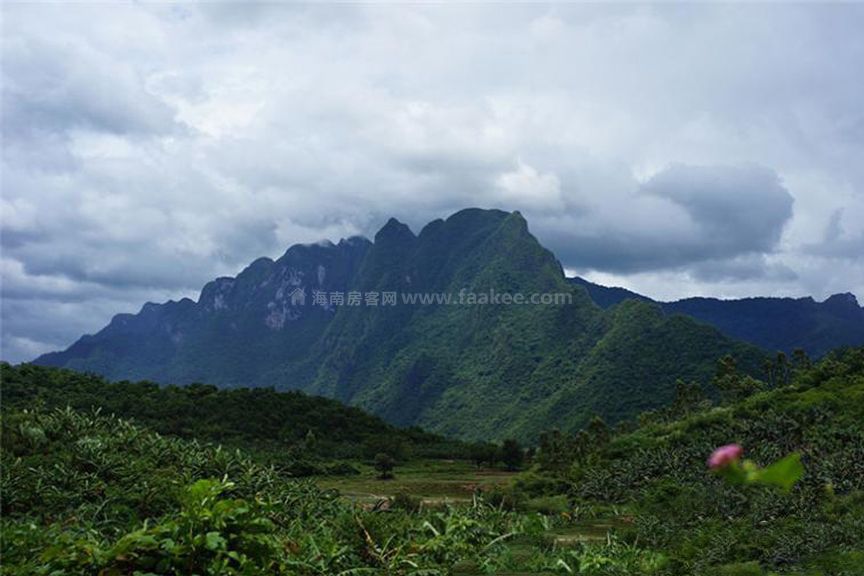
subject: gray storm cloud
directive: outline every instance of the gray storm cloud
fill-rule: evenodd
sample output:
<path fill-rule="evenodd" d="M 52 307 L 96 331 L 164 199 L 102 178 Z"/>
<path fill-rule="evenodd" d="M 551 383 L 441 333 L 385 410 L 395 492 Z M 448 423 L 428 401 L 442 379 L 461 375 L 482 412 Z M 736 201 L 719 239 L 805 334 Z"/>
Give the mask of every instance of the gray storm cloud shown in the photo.
<path fill-rule="evenodd" d="M 708 262 L 718 267 L 714 279 L 725 277 L 721 270 L 735 270 L 733 277 L 748 273 L 756 278 L 765 272 L 752 257 L 746 267 L 741 265 L 741 257 L 769 254 L 776 251 L 785 225 L 792 218 L 793 197 L 782 185 L 776 173 L 768 169 L 755 166 L 692 166 L 677 164 L 663 170 L 635 188 L 633 194 L 619 194 L 611 203 L 609 197 L 599 198 L 596 205 L 570 218 L 557 218 L 551 242 L 559 255 L 569 266 L 617 272 L 630 272 L 686 267 Z"/>
<path fill-rule="evenodd" d="M 392 215 L 418 228 L 430 220 L 475 205 L 523 211 L 533 231 L 571 270 L 664 298 L 694 295 L 825 295 L 838 291 L 864 292 L 861 222 L 864 218 L 864 85 L 857 79 L 864 64 L 864 6 L 496 6 L 256 5 L 253 10 L 225 4 L 19 4 L 4 5 L 2 44 L 2 331 L 2 358 L 18 361 L 67 345 L 82 333 L 96 331 L 116 312 L 138 311 L 143 301 L 192 296 L 214 276 L 234 273 L 259 256 L 278 256 L 292 243 L 373 233 Z"/>

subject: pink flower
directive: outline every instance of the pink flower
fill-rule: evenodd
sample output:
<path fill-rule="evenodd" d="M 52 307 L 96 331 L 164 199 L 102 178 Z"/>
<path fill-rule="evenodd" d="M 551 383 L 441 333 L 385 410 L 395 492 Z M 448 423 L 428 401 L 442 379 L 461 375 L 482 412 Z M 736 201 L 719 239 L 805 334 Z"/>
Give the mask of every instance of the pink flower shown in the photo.
<path fill-rule="evenodd" d="M 743 453 L 743 448 L 737 444 L 728 444 L 715 449 L 708 460 L 708 466 L 713 470 L 721 469 L 739 460 Z"/>

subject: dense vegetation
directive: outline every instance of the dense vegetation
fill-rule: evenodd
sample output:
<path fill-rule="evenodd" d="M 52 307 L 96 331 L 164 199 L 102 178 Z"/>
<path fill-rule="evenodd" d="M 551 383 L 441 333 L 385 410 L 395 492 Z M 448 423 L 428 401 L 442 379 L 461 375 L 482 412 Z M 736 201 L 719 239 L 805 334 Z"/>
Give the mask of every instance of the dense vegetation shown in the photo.
<path fill-rule="evenodd" d="M 473 440 L 536 439 L 542 428 L 554 425 L 571 432 L 580 429 L 597 413 L 609 422 L 632 418 L 642 412 L 671 402 L 676 379 L 708 381 L 717 357 L 733 352 L 754 375 L 760 371 L 762 355 L 756 348 L 730 340 L 714 329 L 683 317 L 669 318 L 651 303 L 628 303 L 606 312 L 594 304 L 583 289 L 568 283 L 557 259 L 530 234 L 526 220 L 518 213 L 470 209 L 427 224 L 418 235 L 393 219 L 371 241 L 355 238 L 335 244 L 294 245 L 279 260 L 258 259 L 234 278 L 220 278 L 204 286 L 199 299 L 145 305 L 137 315 L 119 314 L 99 334 L 84 336 L 67 350 L 38 358 L 37 363 L 99 373 L 116 380 L 143 379 L 182 385 L 198 381 L 223 387 L 260 386 L 302 390 L 354 404 L 399 426 L 418 425 L 435 432 Z M 571 297 L 570 303 L 539 305 L 365 305 L 313 305 L 314 291 L 347 293 L 353 290 L 365 294 L 479 294 L 560 294 Z M 298 289 L 306 290 L 306 305 L 296 305 L 290 297 Z"/>
<path fill-rule="evenodd" d="M 565 485 L 568 502 L 620 505 L 634 518 L 629 533 L 642 544 L 665 552 L 670 572 L 683 574 L 706 573 L 718 565 L 731 564 L 723 574 L 761 574 L 760 566 L 779 571 L 812 569 L 814 574 L 864 574 L 864 348 L 832 354 L 812 368 L 805 359 L 791 368 L 791 385 L 759 392 L 759 383 L 728 370 L 718 374 L 719 383 L 733 398 L 749 391 L 751 396 L 712 409 L 690 385 L 680 384 L 677 402 L 666 410 L 645 415 L 638 430 L 613 434 L 599 422 L 575 437 L 553 432 L 543 435 L 538 460 L 545 481 L 536 483 L 532 490 L 559 492 Z M 788 494 L 760 487 L 732 486 L 705 474 L 705 459 L 714 447 L 732 442 L 742 445 L 751 459 L 766 464 L 794 451 L 801 454 L 806 470 L 803 480 Z M 522 495 L 531 494 L 531 482 L 523 482 Z"/>
<path fill-rule="evenodd" d="M 220 390 L 213 386 L 198 384 L 183 387 L 158 385 L 151 382 L 109 382 L 100 376 L 25 364 L 16 366 L 0 362 L 0 375 L 3 385 L 3 409 L 51 409 L 68 407 L 85 412 L 98 408 L 103 413 L 131 419 L 159 433 L 222 444 L 231 448 L 240 448 L 266 462 L 272 462 L 295 475 L 344 472 L 349 473 L 354 470 L 348 461 L 374 458 L 376 454 L 384 453 L 397 460 L 443 457 L 468 459 L 471 454 L 471 446 L 416 429 L 399 429 L 356 408 L 346 406 L 336 401 L 295 392 L 277 392 L 272 389 L 236 389 Z"/>
<path fill-rule="evenodd" d="M 604 567 L 585 573 L 626 574 L 662 563 L 659 555 L 615 540 L 570 548 L 555 547 L 545 534 L 566 519 L 510 511 L 476 500 L 472 506 L 417 510 L 407 497 L 404 509 L 366 510 L 340 499 L 336 493 L 320 491 L 312 482 L 290 479 L 272 467 L 262 467 L 240 453 L 161 436 L 116 418 L 65 410 L 3 413 L 2 492 L 2 534 L 4 574 L 292 574 L 328 576 L 338 574 L 431 574 L 491 572 L 518 569 L 566 571 L 561 566 Z"/>
<path fill-rule="evenodd" d="M 829 351 L 842 346 L 864 346 L 864 307 L 859 306 L 854 294 L 833 294 L 823 302 L 817 302 L 810 298 L 788 298 L 766 297 L 725 300 L 698 297 L 658 303 L 667 314 L 683 314 L 714 326 L 730 337 L 748 342 L 767 350 L 779 350 L 790 354 L 798 348 L 818 358 Z M 577 277 L 567 279 L 572 283 L 585 288 L 596 303 L 605 309 L 627 300 L 653 302 L 649 298 L 622 288 L 601 286 Z"/>
<path fill-rule="evenodd" d="M 407 493 L 383 506 L 363 507 L 235 451 L 158 434 L 110 415 L 42 407 L 5 406 L 2 418 L 2 531 L 4 572 L 19 574 L 128 574 L 135 573 L 180 574 L 448 574 L 485 573 L 707 576 L 789 574 L 861 576 L 864 557 L 864 348 L 834 353 L 813 366 L 803 355 L 788 363 L 788 377 L 774 387 L 739 372 L 731 358 L 722 361 L 713 380 L 721 403 L 707 399 L 696 384 L 679 382 L 673 404 L 640 417 L 640 423 L 611 429 L 598 418 L 578 434 L 546 432 L 525 466 L 531 467 L 509 487 L 484 491 L 466 506 L 427 507 Z M 789 493 L 769 486 L 729 484 L 706 468 L 706 458 L 715 447 L 733 442 L 743 445 L 747 456 L 763 466 L 793 452 L 801 455 L 806 473 Z M 513 459 L 525 458 L 513 443 L 507 443 Z M 77 384 L 67 377 L 56 386 L 74 389 Z"/>

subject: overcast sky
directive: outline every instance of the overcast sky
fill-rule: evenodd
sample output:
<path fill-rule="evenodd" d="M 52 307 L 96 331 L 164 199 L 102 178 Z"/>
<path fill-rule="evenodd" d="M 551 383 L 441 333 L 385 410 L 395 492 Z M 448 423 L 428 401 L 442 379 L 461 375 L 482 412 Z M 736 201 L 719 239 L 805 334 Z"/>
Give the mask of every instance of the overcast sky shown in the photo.
<path fill-rule="evenodd" d="M 523 211 L 535 236 L 556 253 L 568 271 L 665 299 L 688 296 L 811 295 L 819 299 L 838 292 L 864 293 L 864 5 L 611 6 L 333 4 L 325 7 L 268 5 L 58 4 L 2 4 L 2 357 L 12 361 L 26 360 L 100 329 L 114 313 L 137 311 L 144 302 L 197 295 L 203 283 L 219 275 L 234 274 L 258 256 L 279 256 L 293 243 L 372 234 L 392 215 L 418 230 L 424 223 L 470 205 Z"/>

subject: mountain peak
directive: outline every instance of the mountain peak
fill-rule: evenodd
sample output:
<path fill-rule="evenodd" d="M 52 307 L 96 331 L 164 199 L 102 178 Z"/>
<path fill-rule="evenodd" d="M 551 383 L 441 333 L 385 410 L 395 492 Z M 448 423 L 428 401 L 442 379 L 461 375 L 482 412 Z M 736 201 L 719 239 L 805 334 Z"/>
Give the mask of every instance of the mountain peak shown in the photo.
<path fill-rule="evenodd" d="M 383 227 L 378 232 L 375 236 L 375 244 L 382 242 L 386 243 L 393 242 L 399 242 L 401 241 L 410 242 L 416 239 L 416 237 L 409 227 L 395 218 L 391 217 Z"/>
<path fill-rule="evenodd" d="M 492 223 L 498 223 L 502 222 L 509 217 L 512 213 L 496 209 L 485 209 L 484 208 L 467 208 L 459 211 L 453 214 L 446 219 L 446 223 L 450 225 L 467 226 L 472 226 L 477 227 Z"/>
<path fill-rule="evenodd" d="M 519 211 L 515 211 L 507 215 L 504 221 L 505 224 L 512 227 L 517 230 L 527 232 L 528 230 L 528 224 L 526 219 L 522 215 Z"/>
<path fill-rule="evenodd" d="M 841 293 L 833 294 L 823 302 L 823 305 L 830 310 L 836 312 L 843 312 L 860 313 L 861 309 L 856 297 L 854 294 L 846 292 L 847 293 Z"/>
<path fill-rule="evenodd" d="M 347 238 L 340 239 L 338 246 L 341 247 L 352 247 L 366 245 L 370 244 L 370 241 L 366 237 L 359 235 L 355 235 Z"/>

